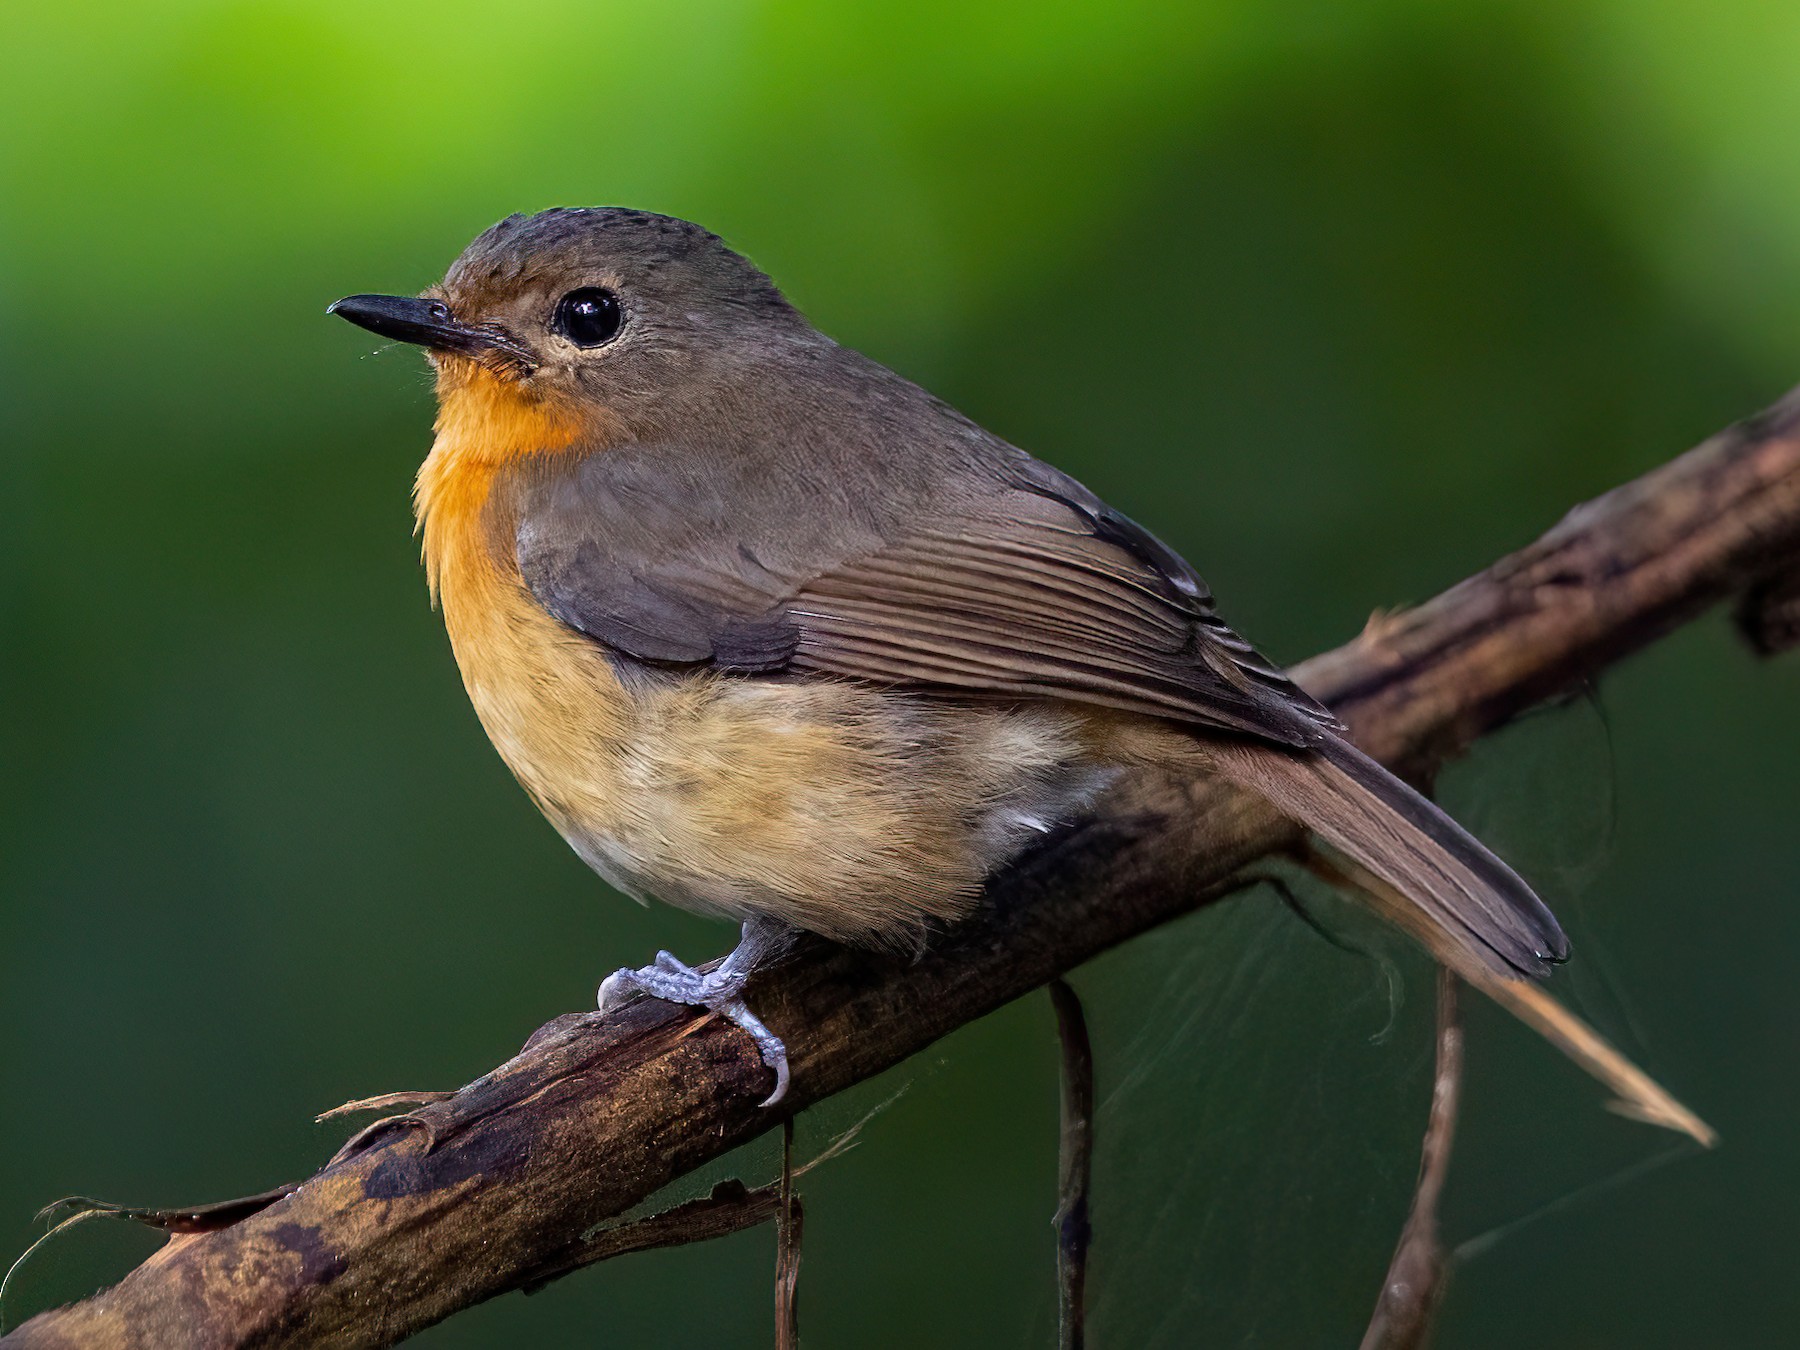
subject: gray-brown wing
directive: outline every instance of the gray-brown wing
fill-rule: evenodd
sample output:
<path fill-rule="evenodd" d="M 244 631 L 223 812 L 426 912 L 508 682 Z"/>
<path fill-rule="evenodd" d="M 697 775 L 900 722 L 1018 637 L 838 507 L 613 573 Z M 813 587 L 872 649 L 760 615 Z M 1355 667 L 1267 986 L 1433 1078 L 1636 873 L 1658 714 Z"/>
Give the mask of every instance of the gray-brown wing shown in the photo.
<path fill-rule="evenodd" d="M 1335 720 L 1217 618 L 1205 585 L 1177 555 L 1066 476 L 1008 448 L 919 500 L 871 504 L 816 499 L 821 485 L 764 465 L 755 476 L 682 475 L 644 451 L 627 458 L 592 457 L 576 476 L 537 488 L 522 511 L 518 558 L 528 585 L 551 613 L 627 658 L 659 664 L 706 664 L 751 675 L 813 672 L 946 692 L 1052 696 L 1250 733 L 1289 745 L 1314 745 Z"/>

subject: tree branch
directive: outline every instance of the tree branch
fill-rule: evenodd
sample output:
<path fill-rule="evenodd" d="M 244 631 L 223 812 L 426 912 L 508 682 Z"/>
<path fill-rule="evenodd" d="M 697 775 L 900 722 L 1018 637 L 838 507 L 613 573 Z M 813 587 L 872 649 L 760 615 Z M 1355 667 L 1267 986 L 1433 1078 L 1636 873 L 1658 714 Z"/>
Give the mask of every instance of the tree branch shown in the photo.
<path fill-rule="evenodd" d="M 1195 908 L 1251 860 L 1294 845 L 1297 830 L 1259 801 L 1210 781 L 1174 782 L 1145 773 L 1111 794 L 1099 817 L 995 881 L 982 912 L 911 964 L 809 944 L 752 989 L 752 1003 L 789 1045 L 794 1085 L 778 1111 L 758 1109 L 769 1083 L 753 1045 L 732 1025 L 648 1000 L 610 1014 L 564 1015 L 538 1031 L 518 1056 L 454 1095 L 364 1135 L 292 1194 L 224 1230 L 176 1237 L 109 1291 L 34 1319 L 2 1342 L 8 1347 L 382 1346 L 555 1267 L 582 1247 L 583 1234 L 707 1161 L 781 1124 L 788 1115 L 878 1073 L 1111 946 Z M 1792 570 L 1800 556 L 1800 395 L 1663 467 L 1575 510 L 1540 540 L 1416 609 L 1373 621 L 1359 638 L 1297 670 L 1299 680 L 1343 715 L 1366 750 L 1405 772 L 1421 773 L 1525 708 L 1563 692 L 1705 609 Z"/>

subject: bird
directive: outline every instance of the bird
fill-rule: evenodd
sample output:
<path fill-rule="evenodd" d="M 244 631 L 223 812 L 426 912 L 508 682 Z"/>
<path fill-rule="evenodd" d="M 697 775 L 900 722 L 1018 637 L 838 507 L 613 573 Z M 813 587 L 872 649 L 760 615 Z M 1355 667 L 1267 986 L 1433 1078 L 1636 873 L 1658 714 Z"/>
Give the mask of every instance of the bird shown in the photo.
<path fill-rule="evenodd" d="M 667 952 L 603 981 L 602 1010 L 643 995 L 708 1009 L 746 1030 L 774 1079 L 764 1106 L 780 1102 L 791 1080 L 784 1042 L 747 1006 L 747 982 L 806 933 L 864 949 L 914 950 L 976 909 L 986 883 L 1047 837 L 1083 821 L 1122 776 L 1139 769 L 1221 777 L 1254 793 L 1405 897 L 1415 931 L 1506 979 L 1540 979 L 1569 952 L 1557 920 L 1524 879 L 1431 801 L 1357 749 L 1342 723 L 1222 619 L 1210 590 L 1184 558 L 1073 478 L 983 428 L 931 393 L 817 329 L 756 265 L 699 224 L 624 207 L 566 207 L 509 216 L 476 237 L 439 282 L 416 296 L 351 294 L 327 311 L 385 338 L 422 346 L 435 372 L 436 434 L 413 487 L 425 571 L 476 715 L 517 781 L 582 860 L 619 891 L 740 923 L 738 946 L 714 969 L 695 969 Z"/>

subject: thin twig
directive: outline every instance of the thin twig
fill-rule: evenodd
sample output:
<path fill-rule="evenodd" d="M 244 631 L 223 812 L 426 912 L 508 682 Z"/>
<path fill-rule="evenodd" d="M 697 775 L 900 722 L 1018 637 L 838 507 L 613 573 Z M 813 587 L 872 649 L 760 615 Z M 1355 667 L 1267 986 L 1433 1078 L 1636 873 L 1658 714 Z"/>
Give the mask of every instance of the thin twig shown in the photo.
<path fill-rule="evenodd" d="M 1446 1275 L 1446 1261 L 1439 1234 L 1439 1206 L 1448 1170 L 1458 1114 L 1463 1068 L 1463 1034 L 1458 1007 L 1456 975 L 1440 966 L 1437 979 L 1436 1054 L 1433 1093 L 1413 1203 L 1383 1283 L 1381 1293 L 1360 1350 L 1421 1350 L 1427 1343 Z"/>
<path fill-rule="evenodd" d="M 605 1228 L 542 1264 L 520 1283 L 525 1293 L 535 1293 L 552 1282 L 585 1267 L 631 1253 L 693 1244 L 728 1236 L 769 1222 L 779 1215 L 779 1195 L 776 1186 L 749 1188 L 739 1179 L 733 1178 L 717 1183 L 707 1196 L 687 1201 L 650 1216 Z"/>
<path fill-rule="evenodd" d="M 383 1110 L 396 1106 L 420 1106 L 444 1101 L 456 1095 L 454 1091 L 430 1090 L 392 1092 L 346 1102 L 315 1115 L 315 1123 L 321 1123 L 347 1115 L 376 1110 Z"/>
<path fill-rule="evenodd" d="M 123 1219 L 175 1235 L 187 1235 L 218 1231 L 236 1224 L 285 1198 L 298 1189 L 298 1183 L 286 1183 L 257 1194 L 195 1206 L 162 1209 L 131 1207 L 81 1196 L 64 1197 L 42 1208 L 35 1217 L 42 1221 L 63 1210 L 91 1213 L 100 1217 Z"/>
<path fill-rule="evenodd" d="M 1092 1050 L 1081 1000 L 1071 986 L 1060 978 L 1050 981 L 1048 989 L 1055 1011 L 1061 1048 L 1061 1074 L 1059 1172 L 1059 1201 L 1055 1216 L 1059 1302 L 1059 1350 L 1081 1350 L 1084 1345 L 1087 1269 L 1092 1236 L 1090 1197 L 1094 1134 L 1093 1125 L 1095 1093 Z"/>
<path fill-rule="evenodd" d="M 904 1094 L 904 1087 L 866 1113 L 811 1160 L 796 1168 L 792 1164 L 791 1132 L 784 1133 L 783 1174 L 777 1182 L 751 1189 L 735 1177 L 716 1184 L 710 1194 L 643 1218 L 611 1225 L 584 1236 L 577 1244 L 546 1262 L 522 1287 L 529 1294 L 578 1269 L 633 1252 L 694 1244 L 734 1234 L 780 1218 L 789 1205 L 794 1216 L 793 1245 L 796 1280 L 802 1209 L 799 1197 L 792 1192 L 792 1182 L 855 1147 L 865 1127 Z M 797 1336 L 797 1307 L 792 1322 Z"/>
<path fill-rule="evenodd" d="M 799 1322 L 797 1295 L 803 1224 L 803 1209 L 793 1187 L 794 1176 L 793 1157 L 794 1124 L 791 1117 L 783 1123 L 782 1169 L 779 1184 L 779 1202 L 777 1214 L 777 1254 L 775 1296 L 777 1350 L 799 1350 Z"/>

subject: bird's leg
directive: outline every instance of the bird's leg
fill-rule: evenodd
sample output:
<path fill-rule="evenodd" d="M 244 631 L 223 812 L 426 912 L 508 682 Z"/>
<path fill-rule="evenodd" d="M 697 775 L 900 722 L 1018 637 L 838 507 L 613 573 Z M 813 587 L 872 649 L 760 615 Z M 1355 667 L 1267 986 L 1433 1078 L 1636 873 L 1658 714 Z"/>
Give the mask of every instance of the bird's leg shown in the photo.
<path fill-rule="evenodd" d="M 601 1011 L 611 1011 L 637 992 L 667 1001 L 709 1009 L 743 1029 L 755 1042 L 763 1061 L 777 1075 L 774 1089 L 761 1105 L 772 1106 L 784 1097 L 790 1078 L 785 1045 L 748 1007 L 742 995 L 748 979 L 758 968 L 782 954 L 793 942 L 795 934 L 789 927 L 766 919 L 752 919 L 743 923 L 741 941 L 716 969 L 706 972 L 697 971 L 666 951 L 658 952 L 652 965 L 637 969 L 621 968 L 602 982 L 597 997 Z"/>

